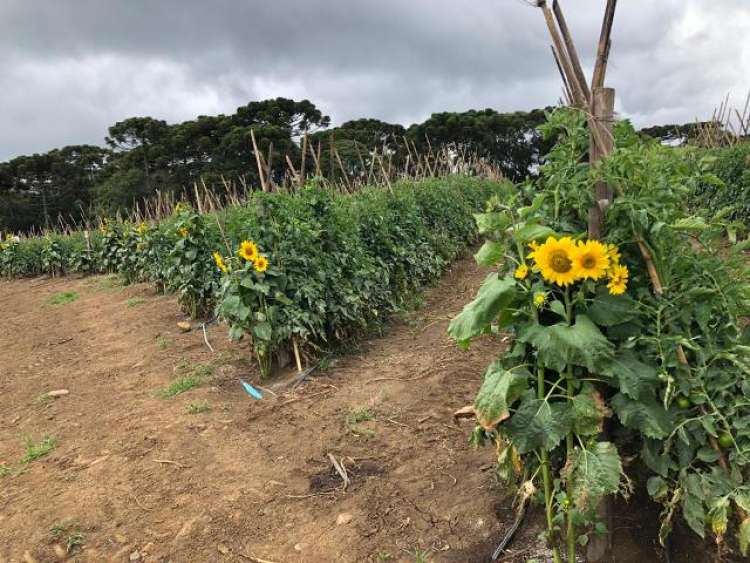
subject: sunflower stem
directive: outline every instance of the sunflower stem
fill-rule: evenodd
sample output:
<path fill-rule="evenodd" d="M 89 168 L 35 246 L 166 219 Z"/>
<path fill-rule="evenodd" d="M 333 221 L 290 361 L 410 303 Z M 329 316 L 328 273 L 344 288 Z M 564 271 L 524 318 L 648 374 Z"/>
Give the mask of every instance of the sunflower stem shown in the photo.
<path fill-rule="evenodd" d="M 554 563 L 562 563 L 560 552 L 558 547 L 554 543 L 553 508 L 553 496 L 550 472 L 549 454 L 544 447 L 540 448 L 541 460 L 541 467 L 543 479 L 545 502 L 545 512 L 547 521 L 548 535 L 548 542 L 552 549 Z M 543 400 L 545 396 L 544 368 L 539 364 L 537 367 L 537 392 L 538 398 Z"/>
<path fill-rule="evenodd" d="M 567 510 L 567 557 L 569 563 L 575 563 L 576 559 L 576 539 L 575 526 L 573 520 L 573 507 L 572 500 L 573 494 L 572 479 L 566 479 L 566 495 L 568 503 Z M 568 401 L 572 404 L 574 392 L 574 376 L 572 364 L 568 363 L 566 367 L 567 395 Z M 567 321 L 569 325 L 573 325 L 573 313 L 569 287 L 565 287 L 564 298 Z M 566 435 L 566 463 L 570 463 L 573 455 L 574 447 L 574 435 L 572 430 Z"/>

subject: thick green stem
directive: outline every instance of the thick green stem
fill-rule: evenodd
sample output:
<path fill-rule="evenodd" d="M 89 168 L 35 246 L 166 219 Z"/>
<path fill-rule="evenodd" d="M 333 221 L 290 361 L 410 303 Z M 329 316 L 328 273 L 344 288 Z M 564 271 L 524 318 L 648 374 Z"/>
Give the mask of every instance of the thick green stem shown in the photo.
<path fill-rule="evenodd" d="M 574 563 L 576 559 L 576 535 L 575 528 L 572 516 L 573 509 L 573 505 L 572 501 L 573 493 L 572 479 L 567 479 L 566 486 L 566 495 L 568 500 L 567 531 L 568 563 Z M 567 367 L 567 388 L 568 400 L 572 401 L 574 392 L 573 371 L 570 363 Z M 572 431 L 566 436 L 566 444 L 567 460 L 569 463 L 573 455 L 574 445 L 574 436 Z"/>
<path fill-rule="evenodd" d="M 554 540 L 553 525 L 553 496 L 550 472 L 549 454 L 546 449 L 541 447 L 541 467 L 543 479 L 545 502 L 545 511 L 546 515 L 549 539 L 551 544 Z M 537 388 L 538 398 L 543 400 L 545 396 L 544 367 L 538 365 L 537 370 Z M 556 545 L 551 545 L 553 554 L 554 563 L 562 563 L 560 552 Z"/>

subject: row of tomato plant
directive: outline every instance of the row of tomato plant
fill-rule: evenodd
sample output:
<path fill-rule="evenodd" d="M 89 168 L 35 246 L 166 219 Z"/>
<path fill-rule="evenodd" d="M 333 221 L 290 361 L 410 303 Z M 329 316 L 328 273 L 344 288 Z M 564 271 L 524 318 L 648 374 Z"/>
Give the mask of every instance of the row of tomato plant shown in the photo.
<path fill-rule="evenodd" d="M 478 236 L 472 215 L 509 185 L 476 178 L 453 177 L 395 184 L 392 189 L 368 188 L 347 196 L 311 185 L 297 193 L 257 193 L 243 206 L 230 207 L 213 214 L 201 214 L 188 206 L 180 205 L 174 215 L 155 225 L 105 221 L 95 232 L 4 242 L 0 254 L 0 274 L 7 276 L 47 274 L 116 272 L 127 282 L 150 281 L 163 290 L 176 292 L 184 312 L 194 316 L 206 316 L 215 311 L 228 324 L 231 338 L 248 338 L 263 370 L 267 370 L 273 353 L 295 339 L 301 344 L 325 347 L 378 325 L 388 313 L 403 306 L 416 289 L 436 278 Z"/>
<path fill-rule="evenodd" d="M 498 450 L 498 474 L 510 482 L 525 483 L 519 490 L 538 499 L 546 514 L 546 537 L 555 561 L 575 561 L 577 545 L 586 545 L 591 533 L 604 533 L 607 524 L 599 520 L 597 507 L 604 496 L 631 493 L 637 465 L 649 472 L 645 486 L 653 499 L 663 505 L 659 537 L 664 543 L 679 516 L 701 538 L 710 533 L 721 546 L 730 526 L 736 531 L 736 549 L 747 555 L 750 531 L 750 335 L 742 319 L 750 310 L 750 281 L 744 253 L 750 242 L 738 240 L 744 227 L 731 219 L 733 207 L 694 209 L 687 202 L 707 186 L 722 187 L 722 181 L 712 172 L 713 156 L 692 148 L 673 149 L 640 138 L 627 121 L 615 124 L 615 152 L 593 167 L 587 161 L 588 134 L 584 114 L 568 108 L 551 113 L 542 129 L 546 136 L 560 136 L 537 180 L 519 185 L 510 198 L 493 198 L 475 220 L 487 240 L 475 257 L 480 264 L 493 268 L 473 301 L 452 321 L 448 332 L 463 347 L 484 334 L 505 331 L 513 335 L 512 346 L 490 364 L 474 403 L 458 413 L 477 417 L 473 442 L 492 441 Z M 595 182 L 605 181 L 617 194 L 605 213 L 606 241 L 586 241 L 587 221 Z"/>

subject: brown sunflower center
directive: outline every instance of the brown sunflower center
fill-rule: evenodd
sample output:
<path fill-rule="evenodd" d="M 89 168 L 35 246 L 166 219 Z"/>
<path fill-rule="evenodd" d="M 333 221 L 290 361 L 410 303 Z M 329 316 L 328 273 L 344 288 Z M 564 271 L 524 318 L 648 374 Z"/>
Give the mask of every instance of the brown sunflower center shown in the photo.
<path fill-rule="evenodd" d="M 561 250 L 556 250 L 551 253 L 549 262 L 551 267 L 555 272 L 560 273 L 566 273 L 570 271 L 572 267 L 572 262 L 565 251 Z"/>
<path fill-rule="evenodd" d="M 585 255 L 581 261 L 581 266 L 586 269 L 592 269 L 596 266 L 597 262 L 596 258 L 594 256 L 590 255 Z"/>

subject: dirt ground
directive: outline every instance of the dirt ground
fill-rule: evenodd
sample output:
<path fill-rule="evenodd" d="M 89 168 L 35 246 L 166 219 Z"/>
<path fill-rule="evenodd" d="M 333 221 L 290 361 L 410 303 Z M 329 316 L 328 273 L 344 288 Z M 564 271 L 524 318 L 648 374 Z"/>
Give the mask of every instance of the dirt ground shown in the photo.
<path fill-rule="evenodd" d="M 297 388 L 281 388 L 257 402 L 242 391 L 238 378 L 259 382 L 245 345 L 229 343 L 225 326 L 210 325 L 206 336 L 216 352 L 210 352 L 199 326 L 182 334 L 175 324 L 183 320 L 173 296 L 156 295 L 147 284 L 121 288 L 113 278 L 42 279 L 0 282 L 0 472 L 0 563 L 61 561 L 284 562 L 484 562 L 513 520 L 510 498 L 494 480 L 492 448 L 473 450 L 467 443 L 472 424 L 453 425 L 451 413 L 472 401 L 489 358 L 503 350 L 502 338 L 487 338 L 467 352 L 458 352 L 445 333 L 448 321 L 473 296 L 485 274 L 469 259 L 457 263 L 436 287 L 427 291 L 422 308 L 394 319 L 383 337 L 370 339 L 326 369 L 316 371 Z M 615 537 L 619 563 L 656 561 L 650 539 L 639 533 L 632 514 L 617 524 L 626 532 Z M 540 555 L 539 514 L 530 515 L 505 562 L 524 561 Z M 45 436 L 55 443 L 49 454 L 23 464 L 27 438 L 40 445 Z M 169 399 L 159 393 L 180 377 L 193 377 L 199 385 Z M 75 291 L 80 298 L 65 305 L 50 302 L 62 291 Z M 350 482 L 345 490 L 328 454 L 343 464 Z M 49 391 L 68 389 L 66 396 L 50 397 Z M 267 389 L 279 382 L 260 382 Z"/>

